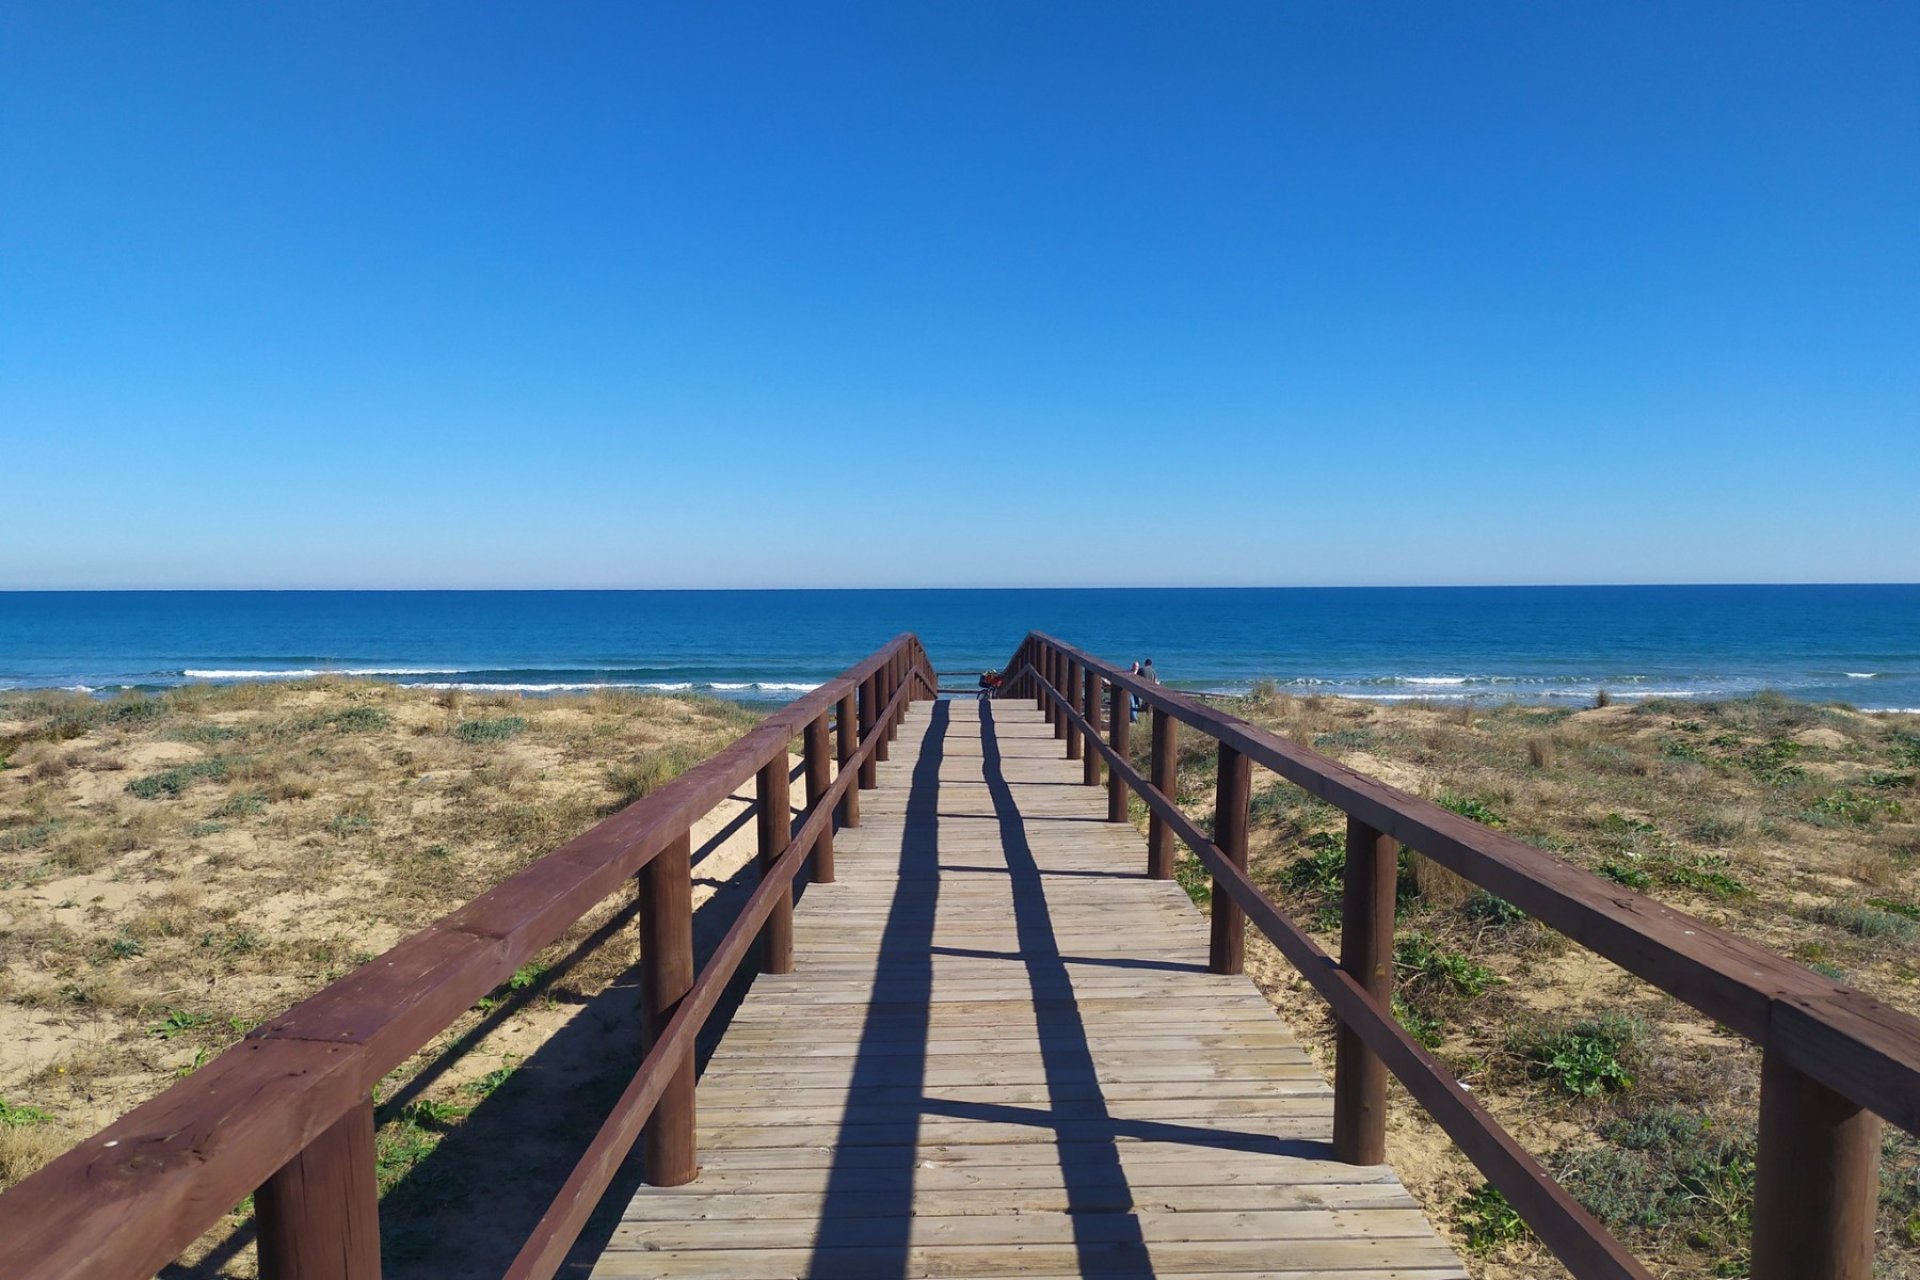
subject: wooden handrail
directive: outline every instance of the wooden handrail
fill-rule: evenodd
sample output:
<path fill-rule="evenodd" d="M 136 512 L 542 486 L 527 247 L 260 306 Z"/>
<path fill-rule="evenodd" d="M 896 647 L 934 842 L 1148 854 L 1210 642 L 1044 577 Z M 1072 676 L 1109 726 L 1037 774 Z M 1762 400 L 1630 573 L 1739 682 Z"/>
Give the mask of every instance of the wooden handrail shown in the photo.
<path fill-rule="evenodd" d="M 1210 735 L 1227 752 L 1260 764 L 1349 815 L 1349 851 L 1373 837 L 1402 842 L 1763 1046 L 1770 1088 L 1763 1090 L 1754 1251 L 1755 1280 L 1865 1280 L 1870 1275 L 1878 1129 L 1868 1112 L 1920 1133 L 1920 1021 L 1706 923 L 1371 778 L 1245 721 L 1130 674 L 1042 633 L 1032 633 L 1007 665 L 1002 697 L 1036 697 L 1071 743 L 1082 737 L 1148 806 L 1155 826 L 1187 843 L 1214 877 L 1217 939 L 1223 897 L 1255 924 L 1328 1001 L 1341 1025 L 1393 1072 L 1576 1277 L 1645 1277 L 1646 1270 L 1523 1150 L 1394 1019 L 1383 997 L 1356 976 L 1353 956 L 1337 964 L 1249 879 L 1233 858 L 1186 817 L 1170 795 L 1171 724 L 1184 723 Z M 1071 680 L 1083 671 L 1155 709 L 1154 778 L 1142 777 L 1077 706 L 1095 705 Z M 1377 1087 L 1336 1080 L 1336 1130 L 1354 1125 L 1360 1109 L 1377 1125 L 1385 1102 Z M 1348 884 L 1367 883 L 1386 901 L 1367 905 L 1391 927 L 1393 877 L 1359 875 L 1349 867 Z M 1391 939 L 1355 937 L 1363 913 L 1348 912 L 1342 953 L 1361 941 L 1375 955 Z M 1817 1196 L 1794 1192 L 1795 1174 L 1812 1171 L 1825 1182 Z M 1336 1070 L 1362 1071 L 1365 1055 L 1344 1055 Z M 1243 809 L 1246 797 L 1228 793 L 1227 805 Z"/>
<path fill-rule="evenodd" d="M 934 688 L 930 664 L 916 637 L 906 633 L 837 678 L 772 715 L 714 756 L 254 1031 L 200 1070 L 81 1143 L 0 1197 L 0 1275 L 52 1280 L 131 1280 L 152 1275 L 250 1193 L 262 1189 L 262 1275 L 307 1275 L 304 1253 L 335 1258 L 325 1275 L 359 1276 L 337 1237 L 314 1238 L 353 1222 L 364 1230 L 373 1195 L 371 1150 L 362 1167 L 338 1168 L 361 1153 L 351 1136 L 363 1122 L 372 1086 L 690 831 L 693 824 L 776 759 L 783 763 L 792 740 L 866 688 L 884 700 L 867 708 L 858 747 L 777 860 L 764 868 L 761 883 L 659 1038 L 569 1186 L 578 1191 L 618 1165 L 754 938 L 857 778 L 868 769 L 916 691 Z M 563 1235 L 569 1244 L 586 1212 L 557 1201 L 528 1249 L 546 1258 Z M 309 1183 L 357 1202 L 338 1212 L 306 1204 L 296 1189 Z M 267 1221 L 267 1204 L 294 1219 Z M 350 1257 L 369 1256 L 359 1239 Z"/>

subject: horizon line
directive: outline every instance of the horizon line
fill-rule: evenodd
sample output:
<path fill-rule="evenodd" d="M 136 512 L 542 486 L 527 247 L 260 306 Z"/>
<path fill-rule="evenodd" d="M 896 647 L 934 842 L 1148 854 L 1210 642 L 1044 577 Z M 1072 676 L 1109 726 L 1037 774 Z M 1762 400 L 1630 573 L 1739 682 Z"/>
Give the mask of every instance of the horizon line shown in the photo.
<path fill-rule="evenodd" d="M 815 586 L 515 586 L 88 586 L 30 587 L 0 586 L 0 594 L 347 594 L 507 593 L 596 594 L 766 592 L 1103 591 L 1297 591 L 1613 589 L 1685 587 L 1710 588 L 1753 587 L 1916 587 L 1920 580 L 1821 579 L 1817 580 L 1572 581 L 1558 582 L 1271 584 L 1262 583 L 941 585 Z"/>

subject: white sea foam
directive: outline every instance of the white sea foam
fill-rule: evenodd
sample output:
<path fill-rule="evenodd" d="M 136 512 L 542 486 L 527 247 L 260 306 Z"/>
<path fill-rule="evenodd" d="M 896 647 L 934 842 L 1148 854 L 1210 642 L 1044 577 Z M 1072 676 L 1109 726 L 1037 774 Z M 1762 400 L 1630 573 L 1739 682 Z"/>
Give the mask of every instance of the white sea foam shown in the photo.
<path fill-rule="evenodd" d="M 820 682 L 760 682 L 757 687 L 769 691 L 796 692 L 809 692 L 822 687 Z"/>
<path fill-rule="evenodd" d="M 1404 683 L 1414 685 L 1449 686 L 1463 685 L 1469 682 L 1469 677 L 1400 677 L 1399 680 Z"/>
<path fill-rule="evenodd" d="M 1878 673 L 1869 672 L 1865 673 L 1857 672 L 1844 672 L 1847 677 L 1855 679 L 1868 679 L 1875 678 Z"/>
<path fill-rule="evenodd" d="M 709 686 L 715 690 L 728 691 L 741 691 L 757 687 L 751 682 L 714 682 Z"/>
<path fill-rule="evenodd" d="M 368 677 L 406 677 L 432 675 L 457 675 L 469 669 L 465 668 L 392 668 L 366 667 L 358 668 L 242 669 L 184 669 L 181 674 L 186 678 L 216 680 L 279 679 L 293 680 L 318 678 L 324 676 Z"/>

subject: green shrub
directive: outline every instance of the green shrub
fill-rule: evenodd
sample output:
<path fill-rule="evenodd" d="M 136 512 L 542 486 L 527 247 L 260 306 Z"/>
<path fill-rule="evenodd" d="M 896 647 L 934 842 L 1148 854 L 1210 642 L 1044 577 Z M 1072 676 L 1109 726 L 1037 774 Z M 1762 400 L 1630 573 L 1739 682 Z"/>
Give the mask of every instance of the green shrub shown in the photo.
<path fill-rule="evenodd" d="M 126 790 L 138 798 L 146 799 L 177 798 L 197 780 L 225 780 L 232 762 L 227 757 L 215 757 L 210 759 L 180 766 L 137 779 L 127 784 Z"/>
<path fill-rule="evenodd" d="M 1343 846 L 1330 840 L 1314 848 L 1314 837 L 1307 842 L 1312 851 L 1291 861 L 1287 866 L 1284 875 L 1287 886 L 1297 891 L 1312 891 L 1336 898 L 1343 894 L 1346 854 Z"/>
<path fill-rule="evenodd" d="M 1411 987 L 1436 988 L 1470 996 L 1480 995 L 1499 980 L 1491 970 L 1462 954 L 1444 950 L 1423 932 L 1409 930 L 1396 940 L 1394 951 L 1395 964 Z"/>
<path fill-rule="evenodd" d="M 1504 928 L 1528 920 L 1527 913 L 1513 904 L 1485 890 L 1476 890 L 1463 906 L 1463 913 L 1470 919 L 1487 926 Z"/>
<path fill-rule="evenodd" d="M 1390 1007 L 1393 1016 L 1408 1033 L 1419 1043 L 1430 1050 L 1439 1049 L 1444 1037 L 1443 1023 L 1440 1018 L 1408 1003 L 1398 991 L 1391 995 Z"/>
<path fill-rule="evenodd" d="M 1920 734 L 1901 731 L 1895 731 L 1889 735 L 1888 748 L 1889 756 L 1897 766 L 1920 766 Z"/>
<path fill-rule="evenodd" d="M 463 720 L 455 726 L 454 735 L 464 743 L 500 742 L 513 738 L 525 730 L 527 721 L 521 716 L 508 716 L 492 719 Z"/>
<path fill-rule="evenodd" d="M 1197 857 L 1183 852 L 1176 858 L 1174 870 L 1176 882 L 1181 886 L 1195 904 L 1204 907 L 1210 905 L 1211 893 L 1211 875 Z"/>
<path fill-rule="evenodd" d="M 1477 1253 L 1485 1253 L 1528 1236 L 1529 1232 L 1524 1222 L 1499 1191 L 1484 1182 L 1480 1187 L 1457 1200 L 1453 1209 L 1453 1220 L 1461 1231 L 1470 1250 Z"/>
<path fill-rule="evenodd" d="M 264 795 L 252 792 L 240 792 L 234 794 L 214 810 L 211 816 L 217 818 L 250 816 L 264 812 L 267 803 Z"/>
<path fill-rule="evenodd" d="M 1749 896 L 1751 889 L 1726 869 L 1730 865 L 1724 857 L 1711 856 L 1705 857 L 1665 859 L 1658 864 L 1659 876 L 1665 883 L 1720 898 L 1737 898 Z"/>
<path fill-rule="evenodd" d="M 1614 860 L 1610 860 L 1600 864 L 1597 870 L 1599 874 L 1627 887 L 1637 890 L 1646 890 L 1652 886 L 1652 878 L 1649 873 L 1631 864 Z"/>
<path fill-rule="evenodd" d="M 1865 780 L 1866 784 L 1877 789 L 1896 790 L 1912 788 L 1916 779 L 1916 774 L 1898 774 L 1875 771 L 1867 774 Z"/>
<path fill-rule="evenodd" d="M 1443 807 L 1459 815 L 1492 828 L 1499 828 L 1505 825 L 1504 818 L 1479 799 L 1449 795 L 1442 795 L 1437 802 Z"/>
<path fill-rule="evenodd" d="M 44 1110 L 23 1104 L 10 1104 L 4 1098 L 0 1098 L 0 1127 L 9 1128 L 24 1128 L 52 1121 L 52 1115 Z"/>
<path fill-rule="evenodd" d="M 132 723 L 148 723 L 166 714 L 167 706 L 162 700 L 137 696 L 109 704 L 105 718 L 111 723 L 121 724 Z"/>
<path fill-rule="evenodd" d="M 1581 1020 L 1557 1031 L 1540 1031 L 1520 1036 L 1516 1045 L 1527 1062 L 1530 1075 L 1547 1080 L 1563 1091 L 1576 1097 L 1590 1097 L 1631 1087 L 1634 1078 L 1622 1058 L 1633 1046 L 1640 1030 L 1632 1020 L 1611 1013 L 1594 1019 Z"/>
<path fill-rule="evenodd" d="M 1815 821 L 1824 818 L 1855 825 L 1865 825 L 1882 818 L 1897 820 L 1902 816 L 1902 807 L 1899 801 L 1889 796 L 1862 795 L 1847 788 L 1841 788 L 1815 801 L 1803 815 Z"/>
<path fill-rule="evenodd" d="M 1564 1166 L 1561 1182 L 1591 1213 L 1613 1228 L 1682 1229 L 1710 1248 L 1740 1247 L 1748 1237 L 1754 1176 L 1755 1137 L 1750 1130 L 1723 1130 L 1701 1115 L 1670 1107 L 1652 1107 L 1627 1114 L 1601 1127 L 1605 1145 L 1575 1154 Z"/>
<path fill-rule="evenodd" d="M 1812 921 L 1844 929 L 1864 938 L 1891 938 L 1904 942 L 1920 935 L 1920 923 L 1906 915 L 1859 904 L 1836 903 L 1819 905 L 1809 910 L 1806 917 Z"/>
<path fill-rule="evenodd" d="M 1884 897 L 1871 897 L 1867 899 L 1867 906 L 1920 922 L 1920 906 L 1911 903 Z"/>

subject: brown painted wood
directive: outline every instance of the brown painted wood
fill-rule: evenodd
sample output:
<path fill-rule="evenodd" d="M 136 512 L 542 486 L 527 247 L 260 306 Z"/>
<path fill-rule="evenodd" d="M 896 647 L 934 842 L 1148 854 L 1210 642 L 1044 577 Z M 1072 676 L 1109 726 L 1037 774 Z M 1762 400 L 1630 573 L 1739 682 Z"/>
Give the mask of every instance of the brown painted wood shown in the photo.
<path fill-rule="evenodd" d="M 1056 692 L 1064 688 L 1067 682 L 1067 663 L 1064 653 L 1055 649 L 1050 651 L 1050 661 L 1047 680 Z M 1066 718 L 1063 709 L 1057 700 L 1050 698 L 1048 708 L 1055 739 L 1064 742 L 1067 736 Z"/>
<path fill-rule="evenodd" d="M 1772 1028 L 1792 1031 L 1778 1046 L 1798 1068 L 1886 1118 L 1920 1133 L 1920 1021 L 1663 903 L 1613 883 L 1504 834 L 1414 797 L 1219 710 L 1119 670 L 1043 634 L 1038 638 L 1126 687 L 1148 703 L 1232 747 L 1321 799 L 1515 905 L 1575 941 L 1758 1043 L 1769 1044 Z"/>
<path fill-rule="evenodd" d="M 876 764 L 885 762 L 889 759 L 890 723 L 886 708 L 890 702 L 892 690 L 888 672 L 884 668 L 875 672 L 872 678 L 874 712 L 873 725 L 881 730 L 872 759 Z"/>
<path fill-rule="evenodd" d="M 1069 656 L 1065 663 L 1065 669 L 1060 690 L 1068 705 L 1062 709 L 1066 729 L 1065 740 L 1065 755 L 1068 760 L 1081 760 L 1083 749 L 1083 735 L 1081 727 L 1072 713 L 1077 711 L 1080 699 L 1081 665 Z"/>
<path fill-rule="evenodd" d="M 829 727 L 826 713 L 809 722 L 804 739 L 807 803 L 811 809 L 821 804 L 830 785 L 833 765 Z M 833 835 L 834 825 L 830 821 L 824 827 L 811 852 L 812 879 L 817 883 L 832 883 L 835 876 Z"/>
<path fill-rule="evenodd" d="M 1795 1068 L 1771 1051 L 1763 1059 L 1753 1223 L 1752 1280 L 1869 1280 L 1873 1276 L 1874 1234 L 1878 1198 L 1882 1124 L 1880 1119 Z"/>
<path fill-rule="evenodd" d="M 859 737 L 862 743 L 867 742 L 877 718 L 877 677 L 870 675 L 860 685 L 858 691 L 859 708 L 858 713 Z M 880 748 L 876 745 L 876 751 L 869 754 L 859 768 L 858 785 L 861 790 L 872 790 L 877 784 L 877 763 Z"/>
<path fill-rule="evenodd" d="M 846 773 L 858 747 L 858 733 L 857 692 L 849 692 L 841 697 L 837 705 L 836 720 L 836 751 L 838 773 Z M 857 828 L 860 824 L 859 787 L 848 787 L 841 790 L 839 825 L 845 828 Z"/>
<path fill-rule="evenodd" d="M 380 1275 L 379 1212 L 375 1157 L 373 1105 L 370 1098 L 353 1107 L 279 1169 L 256 1193 L 258 1261 L 262 1280 L 378 1280 Z"/>
<path fill-rule="evenodd" d="M 1100 696 L 1100 681 L 1096 672 L 1090 667 L 1083 671 L 1081 684 L 1076 691 L 1081 713 L 1090 727 L 1087 733 L 1094 738 L 1099 738 Z M 1088 786 L 1098 786 L 1101 781 L 1101 757 L 1099 751 L 1089 748 L 1084 751 L 1083 759 L 1082 784 Z"/>
<path fill-rule="evenodd" d="M 1109 741 L 1116 755 L 1123 760 L 1130 758 L 1131 704 L 1126 691 L 1116 684 L 1108 683 Z M 1122 823 L 1128 821 L 1128 793 L 1123 772 L 1110 768 L 1108 774 L 1108 802 L 1107 817 L 1109 822 Z"/>
<path fill-rule="evenodd" d="M 1346 836 L 1341 965 L 1383 1010 L 1390 1010 L 1393 982 L 1393 940 L 1398 864 L 1398 842 L 1349 817 Z M 1337 1157 L 1349 1164 L 1370 1165 L 1384 1163 L 1388 1072 L 1384 1062 L 1355 1030 L 1340 1024 L 1336 1039 L 1334 1142 Z"/>
<path fill-rule="evenodd" d="M 762 767 L 758 780 L 756 824 L 758 839 L 758 854 L 763 880 L 779 862 L 791 843 L 792 829 L 788 766 L 784 758 Z M 779 974 L 790 973 L 793 967 L 793 903 L 790 889 L 778 898 L 770 911 L 763 938 L 761 965 L 765 972 Z M 877 754 L 885 739 L 884 725 L 876 726 L 873 740 Z"/>
<path fill-rule="evenodd" d="M 1162 796 L 1172 798 L 1177 788 L 1177 753 L 1178 719 L 1163 708 L 1155 707 L 1151 709 L 1151 751 L 1150 766 L 1152 787 Z M 1150 812 L 1148 839 L 1148 874 L 1151 879 L 1166 880 L 1174 877 L 1174 834 L 1157 808 Z"/>
<path fill-rule="evenodd" d="M 1215 798 L 1214 843 L 1225 858 L 1242 871 L 1246 867 L 1251 791 L 1251 760 L 1223 743 L 1219 750 Z M 1209 961 L 1213 973 L 1236 974 L 1244 972 L 1244 912 L 1216 877 L 1211 898 L 1211 941 Z"/>
<path fill-rule="evenodd" d="M 642 1026 L 643 1044 L 649 1049 L 660 1041 L 696 977 L 692 933 L 691 841 L 684 835 L 643 869 L 638 881 L 640 905 Z M 672 1075 L 643 1131 L 644 1177 L 653 1186 L 676 1186 L 692 1181 L 698 1174 L 695 1105 L 695 1065 L 692 1054 L 686 1054 Z"/>

